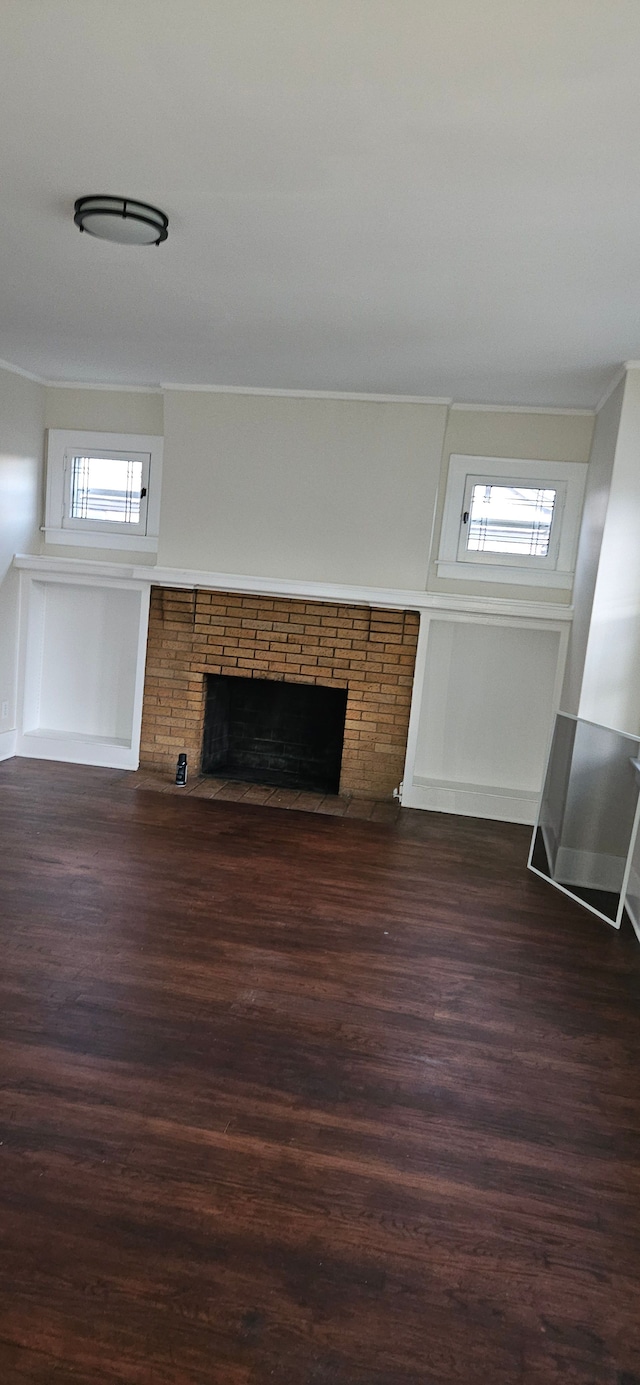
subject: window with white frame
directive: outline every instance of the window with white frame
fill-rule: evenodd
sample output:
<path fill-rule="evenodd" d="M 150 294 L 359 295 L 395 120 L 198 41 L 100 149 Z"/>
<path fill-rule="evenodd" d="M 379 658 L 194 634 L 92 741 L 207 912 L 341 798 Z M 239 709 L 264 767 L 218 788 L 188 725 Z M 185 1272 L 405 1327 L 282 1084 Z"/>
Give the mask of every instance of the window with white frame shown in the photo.
<path fill-rule="evenodd" d="M 438 576 L 568 588 L 572 584 L 587 468 L 583 463 L 557 463 L 458 455 L 451 455 L 437 566 Z"/>
<path fill-rule="evenodd" d="M 156 551 L 158 540 L 163 439 L 157 436 L 112 434 L 52 429 L 48 434 L 47 457 L 47 491 L 45 521 L 45 538 L 48 543 Z"/>

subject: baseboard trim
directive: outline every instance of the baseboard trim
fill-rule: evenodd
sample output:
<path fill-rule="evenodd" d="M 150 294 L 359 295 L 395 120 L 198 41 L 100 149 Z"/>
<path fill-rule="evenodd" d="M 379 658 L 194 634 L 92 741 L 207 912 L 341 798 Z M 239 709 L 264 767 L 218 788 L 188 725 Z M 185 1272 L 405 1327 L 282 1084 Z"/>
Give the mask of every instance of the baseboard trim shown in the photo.
<path fill-rule="evenodd" d="M 405 784 L 402 795 L 402 806 L 529 825 L 535 823 L 538 807 L 539 795 L 526 790 L 508 789 L 501 786 L 461 783 L 414 775 L 412 784 Z"/>
<path fill-rule="evenodd" d="M 98 738 L 75 739 L 24 733 L 17 738 L 15 753 L 21 757 L 100 767 L 133 770 L 137 769 L 139 761 L 137 751 L 127 746 L 106 742 L 100 743 Z"/>
<path fill-rule="evenodd" d="M 13 757 L 16 755 L 17 731 L 14 729 L 0 733 L 0 762 Z"/>

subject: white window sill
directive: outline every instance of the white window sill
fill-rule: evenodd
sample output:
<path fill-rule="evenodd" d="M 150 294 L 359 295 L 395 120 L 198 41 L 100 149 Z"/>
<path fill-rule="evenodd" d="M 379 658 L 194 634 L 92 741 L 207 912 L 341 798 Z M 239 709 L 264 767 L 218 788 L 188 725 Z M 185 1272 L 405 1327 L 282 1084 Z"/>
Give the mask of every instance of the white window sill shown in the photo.
<path fill-rule="evenodd" d="M 437 560 L 436 565 L 438 577 L 472 582 L 481 581 L 506 583 L 513 585 L 542 586 L 557 589 L 571 589 L 573 585 L 573 573 L 549 569 L 522 568 L 508 565 L 447 561 Z"/>
<path fill-rule="evenodd" d="M 43 531 L 46 543 L 75 547 L 89 547 L 99 549 L 112 549 L 137 552 L 157 552 L 158 544 L 158 537 L 139 534 L 134 535 L 73 529 L 45 527 Z"/>

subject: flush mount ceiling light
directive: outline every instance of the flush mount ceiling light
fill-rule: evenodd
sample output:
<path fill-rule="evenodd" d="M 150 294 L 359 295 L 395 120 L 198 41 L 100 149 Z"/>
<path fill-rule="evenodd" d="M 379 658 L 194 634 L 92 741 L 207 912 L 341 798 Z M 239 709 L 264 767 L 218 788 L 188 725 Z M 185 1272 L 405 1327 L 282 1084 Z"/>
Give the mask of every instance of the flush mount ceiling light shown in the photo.
<path fill-rule="evenodd" d="M 75 202 L 74 221 L 81 231 L 86 231 L 95 237 L 114 242 L 136 245 L 159 244 L 168 238 L 168 218 L 162 211 L 148 204 L 133 199 L 108 196 L 95 195 L 80 198 Z"/>

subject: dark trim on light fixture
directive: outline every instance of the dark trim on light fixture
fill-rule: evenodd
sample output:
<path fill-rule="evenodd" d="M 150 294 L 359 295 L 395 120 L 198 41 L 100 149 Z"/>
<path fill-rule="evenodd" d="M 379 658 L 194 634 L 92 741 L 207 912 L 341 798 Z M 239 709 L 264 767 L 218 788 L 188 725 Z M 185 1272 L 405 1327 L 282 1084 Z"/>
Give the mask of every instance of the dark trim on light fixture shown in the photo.
<path fill-rule="evenodd" d="M 168 238 L 168 217 L 159 209 L 136 199 L 117 197 L 110 195 L 92 195 L 76 199 L 74 210 L 74 221 L 81 231 L 85 231 L 96 237 L 119 243 L 136 244 L 127 237 L 118 235 L 118 223 L 133 221 L 141 226 L 147 226 L 157 234 L 137 243 L 158 245 Z M 93 217 L 113 218 L 113 234 L 104 233 L 104 225 L 102 230 L 92 229 L 91 221 Z"/>

